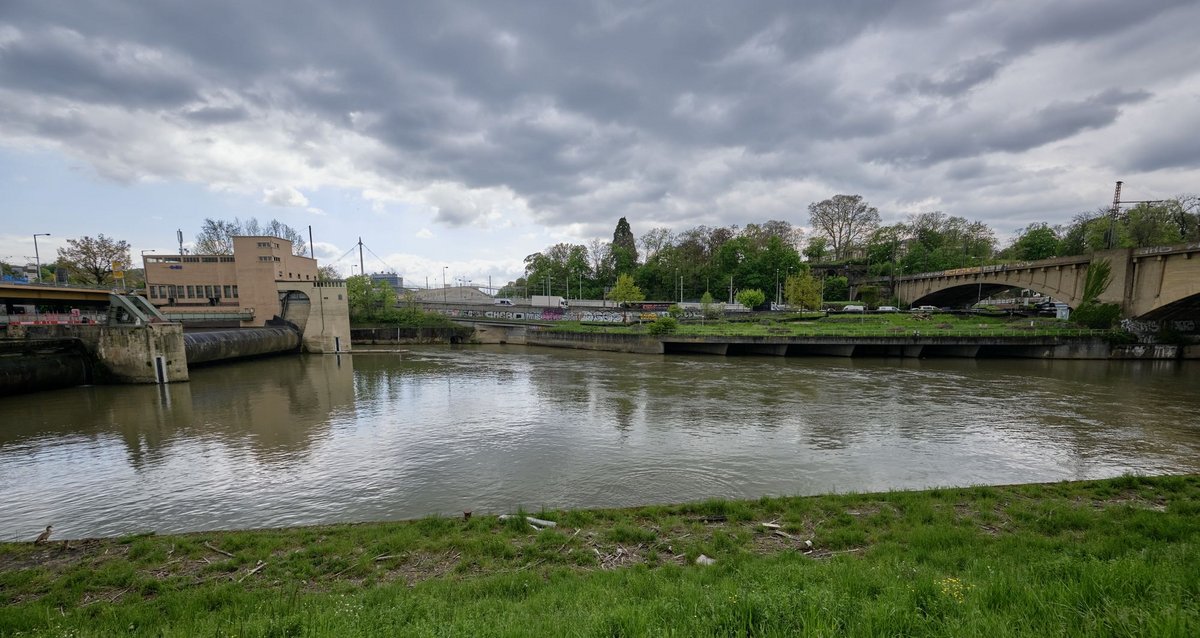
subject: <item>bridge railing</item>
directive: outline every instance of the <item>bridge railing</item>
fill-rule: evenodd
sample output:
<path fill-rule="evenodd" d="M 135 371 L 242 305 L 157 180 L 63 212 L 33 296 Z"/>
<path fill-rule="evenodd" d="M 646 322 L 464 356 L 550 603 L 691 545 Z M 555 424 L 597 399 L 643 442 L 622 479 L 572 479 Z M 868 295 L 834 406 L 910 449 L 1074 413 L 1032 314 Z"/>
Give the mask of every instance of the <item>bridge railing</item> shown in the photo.
<path fill-rule="evenodd" d="M 103 324 L 107 322 L 107 315 L 103 313 L 81 313 L 77 314 L 65 313 L 27 313 L 23 314 L 10 314 L 0 315 L 0 319 L 6 325 L 61 325 L 84 324 Z"/>

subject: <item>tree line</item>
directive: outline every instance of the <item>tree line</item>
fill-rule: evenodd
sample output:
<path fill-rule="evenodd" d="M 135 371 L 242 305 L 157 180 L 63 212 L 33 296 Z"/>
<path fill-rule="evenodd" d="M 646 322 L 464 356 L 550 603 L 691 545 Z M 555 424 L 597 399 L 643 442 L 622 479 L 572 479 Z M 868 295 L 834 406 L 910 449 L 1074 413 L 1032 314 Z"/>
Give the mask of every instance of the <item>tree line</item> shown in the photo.
<path fill-rule="evenodd" d="M 499 296 L 559 295 L 571 298 L 608 298 L 622 275 L 648 300 L 698 301 L 706 292 L 716 299 L 728 301 L 742 290 L 763 290 L 767 301 L 777 300 L 808 306 L 812 299 L 846 299 L 849 267 L 878 277 L 1089 253 L 1111 247 L 1132 248 L 1200 240 L 1200 197 L 1189 195 L 1161 202 L 1143 203 L 1114 215 L 1104 209 L 1079 214 L 1067 225 L 1032 224 L 1019 230 L 1008 245 L 1000 247 L 994 230 L 986 224 L 937 211 L 910 214 L 906 221 L 883 226 L 878 210 L 858 195 L 839 195 L 808 205 L 810 237 L 786 220 L 716 227 L 702 225 L 676 233 L 666 227 L 651 228 L 637 239 L 627 218 L 619 218 L 611 241 L 596 239 L 586 245 L 559 243 L 526 257 L 524 275 L 500 288 Z"/>

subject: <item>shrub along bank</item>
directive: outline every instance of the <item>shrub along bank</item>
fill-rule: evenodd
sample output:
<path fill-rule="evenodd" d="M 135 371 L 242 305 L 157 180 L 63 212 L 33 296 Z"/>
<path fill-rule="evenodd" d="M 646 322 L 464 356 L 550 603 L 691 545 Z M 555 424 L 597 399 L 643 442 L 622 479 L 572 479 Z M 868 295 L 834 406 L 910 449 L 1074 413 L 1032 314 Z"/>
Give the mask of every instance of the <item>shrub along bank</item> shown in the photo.
<path fill-rule="evenodd" d="M 789 635 L 1093 635 L 1200 636 L 1200 476 L 1129 477 L 1087 482 L 696 503 L 627 509 L 538 512 L 536 516 L 558 524 L 538 531 L 520 515 L 503 521 L 495 516 L 435 517 L 407 522 L 85 540 L 0 544 L 0 635 L 235 635 L 242 636 L 467 635 L 478 636 Z"/>

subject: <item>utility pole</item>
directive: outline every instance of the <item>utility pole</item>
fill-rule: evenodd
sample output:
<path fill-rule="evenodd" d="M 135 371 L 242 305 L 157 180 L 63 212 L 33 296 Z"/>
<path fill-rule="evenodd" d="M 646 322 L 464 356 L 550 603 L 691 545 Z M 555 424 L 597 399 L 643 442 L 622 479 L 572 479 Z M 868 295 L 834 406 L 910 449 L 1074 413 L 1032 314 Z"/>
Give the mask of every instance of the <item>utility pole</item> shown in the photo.
<path fill-rule="evenodd" d="M 358 245 L 360 256 L 360 262 L 359 267 L 360 271 L 360 275 L 365 275 L 365 269 L 363 265 L 363 244 L 360 236 L 358 239 Z"/>

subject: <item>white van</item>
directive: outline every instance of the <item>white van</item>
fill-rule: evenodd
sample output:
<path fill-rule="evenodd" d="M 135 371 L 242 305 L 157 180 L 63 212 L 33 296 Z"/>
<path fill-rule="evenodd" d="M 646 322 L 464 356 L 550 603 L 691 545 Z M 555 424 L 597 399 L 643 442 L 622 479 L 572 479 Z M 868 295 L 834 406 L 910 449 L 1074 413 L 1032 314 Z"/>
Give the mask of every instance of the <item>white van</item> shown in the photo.
<path fill-rule="evenodd" d="M 514 305 L 511 299 L 505 299 L 495 299 L 493 303 L 499 306 L 512 306 Z"/>
<path fill-rule="evenodd" d="M 866 308 L 862 305 L 847 305 L 843 307 L 843 312 L 858 312 L 860 313 L 865 312 Z"/>

